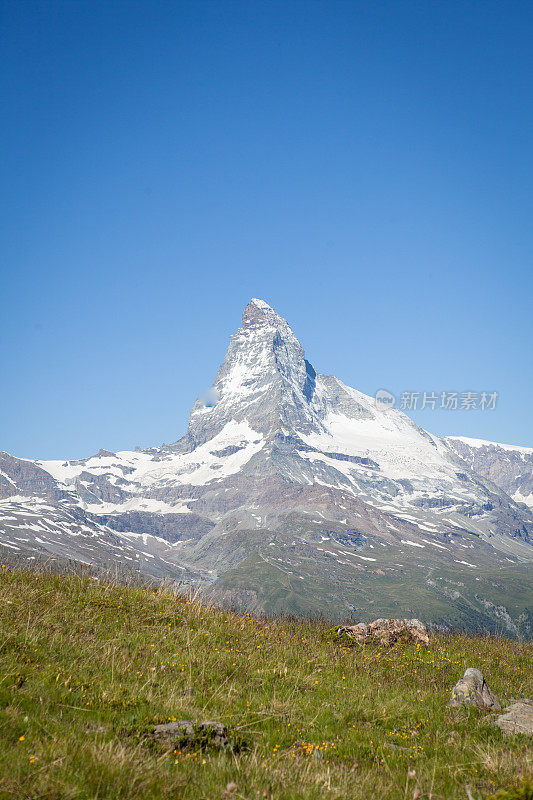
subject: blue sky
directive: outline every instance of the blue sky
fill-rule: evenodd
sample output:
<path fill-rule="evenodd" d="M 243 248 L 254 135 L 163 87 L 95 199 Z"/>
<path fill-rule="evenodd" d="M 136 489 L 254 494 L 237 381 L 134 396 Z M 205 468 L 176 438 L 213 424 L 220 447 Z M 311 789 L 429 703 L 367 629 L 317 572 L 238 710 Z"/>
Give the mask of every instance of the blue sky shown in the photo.
<path fill-rule="evenodd" d="M 394 391 L 498 391 L 496 411 L 418 411 L 411 416 L 435 434 L 458 434 L 532 446 L 532 244 L 533 6 L 519 2 L 294 2 L 156 2 L 18 2 L 2 3 L 1 249 L 3 266 L 0 317 L 0 448 L 22 457 L 75 459 L 103 448 L 115 450 L 175 441 L 185 432 L 190 405 L 212 381 L 248 299 L 262 297 L 288 319 L 317 370 L 333 374 L 370 395 L 381 387 Z"/>

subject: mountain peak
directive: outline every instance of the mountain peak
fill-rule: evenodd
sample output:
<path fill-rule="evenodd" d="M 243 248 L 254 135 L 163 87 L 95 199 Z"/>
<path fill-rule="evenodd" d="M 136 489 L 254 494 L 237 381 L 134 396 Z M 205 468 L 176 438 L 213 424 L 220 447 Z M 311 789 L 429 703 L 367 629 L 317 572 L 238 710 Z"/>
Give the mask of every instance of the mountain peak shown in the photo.
<path fill-rule="evenodd" d="M 243 328 L 263 326 L 283 327 L 287 326 L 286 321 L 269 305 L 264 301 L 256 298 L 252 298 L 243 311 L 242 322 Z"/>
<path fill-rule="evenodd" d="M 260 299 L 256 298 L 251 298 L 250 303 L 264 310 L 274 311 L 273 310 L 271 306 L 270 306 L 264 301 Z"/>
<path fill-rule="evenodd" d="M 264 301 L 253 297 L 244 309 L 241 328 L 231 335 L 226 357 L 217 374 L 212 390 L 217 402 L 207 404 L 203 398 L 199 398 L 192 409 L 189 420 L 189 430 L 181 447 L 194 448 L 214 437 L 231 421 L 246 423 L 256 432 L 266 437 L 281 430 L 309 430 L 318 428 L 315 411 L 311 409 L 316 374 L 311 365 L 306 362 L 303 348 L 285 319 Z"/>

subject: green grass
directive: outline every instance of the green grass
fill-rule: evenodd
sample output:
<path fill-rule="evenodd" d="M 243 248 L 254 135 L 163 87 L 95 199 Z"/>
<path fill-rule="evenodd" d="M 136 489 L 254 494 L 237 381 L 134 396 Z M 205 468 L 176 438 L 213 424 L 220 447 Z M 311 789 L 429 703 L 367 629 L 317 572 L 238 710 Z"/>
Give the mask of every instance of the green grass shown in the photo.
<path fill-rule="evenodd" d="M 171 591 L 123 587 L 76 577 L 64 577 L 2 569 L 0 576 L 0 798 L 158 799 L 289 798 L 401 799 L 488 798 L 498 790 L 515 788 L 531 772 L 533 752 L 530 738 L 518 735 L 507 738 L 478 711 L 450 709 L 447 704 L 451 688 L 467 666 L 480 668 L 503 704 L 510 697 L 532 696 L 531 644 L 490 637 L 435 636 L 427 649 L 400 645 L 388 650 L 373 646 L 342 647 L 326 634 L 326 623 L 295 620 L 259 620 L 226 612 L 172 595 Z M 248 747 L 240 752 L 191 750 L 169 754 L 159 750 L 142 734 L 154 724 L 175 719 L 222 720 Z"/>

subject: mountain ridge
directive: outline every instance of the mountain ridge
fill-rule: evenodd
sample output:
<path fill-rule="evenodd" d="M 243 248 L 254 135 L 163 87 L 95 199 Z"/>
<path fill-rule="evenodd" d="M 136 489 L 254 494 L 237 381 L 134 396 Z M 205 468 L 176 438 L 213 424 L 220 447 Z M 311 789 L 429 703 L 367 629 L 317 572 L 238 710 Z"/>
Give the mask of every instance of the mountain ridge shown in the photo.
<path fill-rule="evenodd" d="M 443 607 L 461 607 L 460 619 L 498 619 L 497 612 L 487 612 L 487 603 L 499 608 L 506 591 L 493 591 L 484 575 L 514 566 L 520 576 L 533 557 L 533 515 L 523 498 L 529 498 L 528 453 L 510 463 L 509 450 L 477 447 L 457 437 L 435 438 L 397 409 L 385 407 L 333 376 L 316 373 L 289 324 L 265 302 L 254 298 L 244 309 L 241 327 L 234 333 L 210 391 L 192 405 L 187 433 L 173 444 L 136 451 L 101 451 L 93 457 L 71 461 L 25 461 L 3 453 L 0 457 L 0 528 L 3 546 L 29 559 L 46 552 L 90 563 L 115 559 L 152 575 L 170 577 L 182 584 L 194 583 L 233 603 L 245 595 L 252 604 L 306 613 L 316 608 L 309 586 L 319 586 L 325 613 L 367 612 L 373 606 L 372 587 L 404 579 L 406 587 L 418 578 Z M 515 633 L 531 625 L 529 606 L 518 603 L 509 615 L 509 630 Z M 476 601 L 476 584 L 482 582 L 488 595 Z M 413 591 L 399 592 L 408 612 Z M 440 586 L 433 573 L 444 570 Z M 280 590 L 279 581 L 290 584 Z"/>

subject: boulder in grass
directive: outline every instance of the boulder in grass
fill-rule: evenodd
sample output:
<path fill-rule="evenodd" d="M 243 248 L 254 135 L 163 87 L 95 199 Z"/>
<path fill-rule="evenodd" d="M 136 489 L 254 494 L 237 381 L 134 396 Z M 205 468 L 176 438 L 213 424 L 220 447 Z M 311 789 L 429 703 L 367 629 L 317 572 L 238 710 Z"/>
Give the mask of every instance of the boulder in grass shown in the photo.
<path fill-rule="evenodd" d="M 465 705 L 495 711 L 501 710 L 501 707 L 496 697 L 491 691 L 480 670 L 472 668 L 468 668 L 461 679 L 455 685 L 452 690 L 450 702 L 451 706 L 456 707 Z"/>
<path fill-rule="evenodd" d="M 226 749 L 231 747 L 231 743 L 228 737 L 228 733 L 224 724 L 216 721 L 205 721 L 200 724 L 198 733 L 208 745 L 218 748 Z"/>
<path fill-rule="evenodd" d="M 493 722 L 505 733 L 510 734 L 519 733 L 529 735 L 533 735 L 533 701 L 525 699 L 516 702 L 505 709 L 503 714 L 497 717 Z"/>
<path fill-rule="evenodd" d="M 375 641 L 384 646 L 390 646 L 398 641 L 415 642 L 428 646 L 429 642 L 429 635 L 426 627 L 419 619 L 386 619 L 380 618 L 368 624 L 362 622 L 352 626 L 342 626 L 336 629 L 338 634 L 343 634 L 356 642 L 361 643 L 369 641 Z"/>
<path fill-rule="evenodd" d="M 190 720 L 178 720 L 169 723 L 159 724 L 154 727 L 152 735 L 154 740 L 164 747 L 170 749 L 183 749 L 189 742 L 193 740 L 195 732 L 195 724 Z"/>
<path fill-rule="evenodd" d="M 192 750 L 229 749 L 236 753 L 245 748 L 246 744 L 241 736 L 234 734 L 230 735 L 226 727 L 223 723 L 215 721 L 204 721 L 197 724 L 190 720 L 180 720 L 157 725 L 153 728 L 152 735 L 153 739 L 166 750 Z"/>

